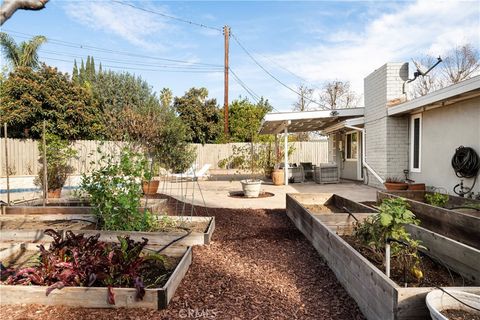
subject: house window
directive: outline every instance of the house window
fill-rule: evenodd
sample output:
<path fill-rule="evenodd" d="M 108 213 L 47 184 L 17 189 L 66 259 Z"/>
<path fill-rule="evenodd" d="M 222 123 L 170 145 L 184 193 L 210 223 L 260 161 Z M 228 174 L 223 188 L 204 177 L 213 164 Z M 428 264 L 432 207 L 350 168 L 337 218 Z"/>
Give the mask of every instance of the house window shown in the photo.
<path fill-rule="evenodd" d="M 350 132 L 346 134 L 346 141 L 345 145 L 346 149 L 346 160 L 356 160 L 358 156 L 358 132 L 354 131 L 355 132 Z"/>
<path fill-rule="evenodd" d="M 416 114 L 411 117 L 410 130 L 410 172 L 421 172 L 421 148 L 422 126 L 422 114 Z"/>

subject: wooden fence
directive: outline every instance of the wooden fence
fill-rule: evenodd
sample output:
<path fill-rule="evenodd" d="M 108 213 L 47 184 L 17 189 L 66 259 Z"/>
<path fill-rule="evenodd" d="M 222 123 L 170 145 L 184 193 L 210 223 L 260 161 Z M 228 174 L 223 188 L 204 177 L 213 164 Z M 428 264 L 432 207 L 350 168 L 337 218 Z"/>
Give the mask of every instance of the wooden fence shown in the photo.
<path fill-rule="evenodd" d="M 36 175 L 41 165 L 38 161 L 39 154 L 38 149 L 38 141 L 32 140 L 8 139 L 7 143 L 8 147 L 8 160 L 9 174 L 15 176 Z M 96 150 L 100 147 L 103 153 L 114 154 L 120 149 L 122 143 L 116 142 L 105 142 L 81 140 L 73 142 L 73 146 L 78 152 L 78 159 L 72 159 L 70 163 L 75 169 L 74 175 L 88 172 L 97 166 L 100 155 Z M 288 160 L 293 163 L 308 162 L 315 164 L 323 163 L 328 161 L 328 141 L 312 141 L 310 142 L 292 142 L 294 150 Z M 232 155 L 233 150 L 233 146 L 242 146 L 246 143 L 232 143 L 230 144 L 191 144 L 196 150 L 196 163 L 200 166 L 207 164 L 211 164 L 213 169 L 219 169 L 218 165 L 219 161 Z M 0 176 L 5 178 L 6 174 L 5 149 L 5 138 L 0 139 Z"/>

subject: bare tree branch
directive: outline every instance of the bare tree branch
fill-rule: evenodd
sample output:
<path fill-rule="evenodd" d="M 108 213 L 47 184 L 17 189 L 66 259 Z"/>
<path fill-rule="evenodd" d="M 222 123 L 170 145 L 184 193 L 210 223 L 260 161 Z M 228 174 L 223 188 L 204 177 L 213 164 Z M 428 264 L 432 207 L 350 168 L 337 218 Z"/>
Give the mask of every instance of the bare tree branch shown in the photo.
<path fill-rule="evenodd" d="M 0 8 L 0 26 L 4 24 L 16 11 L 20 9 L 27 10 L 40 10 L 44 8 L 46 3 L 50 0 L 4 0 Z"/>
<path fill-rule="evenodd" d="M 359 98 L 350 88 L 350 83 L 347 81 L 344 82 L 336 80 L 336 81 L 329 82 L 324 85 L 323 90 L 320 94 L 320 102 L 324 105 L 330 109 L 345 108 L 353 108 L 357 106 Z"/>
<path fill-rule="evenodd" d="M 478 50 L 473 45 L 469 44 L 465 44 L 465 45 L 452 49 L 444 60 L 443 67 L 443 71 L 445 75 L 446 80 L 448 84 L 455 84 L 467 79 L 473 76 L 480 68 L 479 54 Z"/>

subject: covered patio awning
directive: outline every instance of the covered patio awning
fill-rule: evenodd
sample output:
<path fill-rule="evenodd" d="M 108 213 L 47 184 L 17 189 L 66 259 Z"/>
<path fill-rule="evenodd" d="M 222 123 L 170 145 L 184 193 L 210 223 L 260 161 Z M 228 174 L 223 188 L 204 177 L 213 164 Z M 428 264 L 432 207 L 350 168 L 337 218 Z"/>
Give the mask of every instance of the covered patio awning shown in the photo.
<path fill-rule="evenodd" d="M 288 126 L 288 132 L 293 133 L 302 132 L 321 131 L 328 127 L 351 118 L 362 117 L 364 114 L 364 108 L 348 108 L 346 109 L 340 109 L 316 111 L 290 112 L 270 113 L 266 114 L 261 124 L 259 132 L 261 134 L 274 134 L 283 133 Z"/>
<path fill-rule="evenodd" d="M 288 133 L 292 133 L 318 131 L 324 131 L 325 129 L 342 123 L 349 119 L 363 117 L 364 113 L 364 108 L 350 108 L 346 109 L 341 109 L 314 111 L 294 112 L 269 113 L 264 116 L 259 132 L 261 134 L 273 134 L 284 133 L 284 150 L 288 150 Z M 286 164 L 285 169 L 285 185 L 288 185 L 288 167 Z M 288 164 L 288 153 L 284 151 L 284 163 Z"/>

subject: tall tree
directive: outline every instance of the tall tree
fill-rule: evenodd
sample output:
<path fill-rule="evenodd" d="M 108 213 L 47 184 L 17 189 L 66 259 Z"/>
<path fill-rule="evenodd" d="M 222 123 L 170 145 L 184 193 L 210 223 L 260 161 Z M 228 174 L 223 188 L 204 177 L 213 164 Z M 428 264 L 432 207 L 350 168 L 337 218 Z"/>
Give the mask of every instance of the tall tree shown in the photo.
<path fill-rule="evenodd" d="M 467 44 L 451 49 L 444 60 L 442 65 L 443 73 L 446 79 L 447 85 L 454 84 L 458 83 L 467 79 L 471 77 L 479 71 L 480 67 L 479 54 L 479 50 L 470 44 Z"/>
<path fill-rule="evenodd" d="M 9 126 L 9 133 L 14 137 L 23 138 L 27 137 L 36 138 L 41 137 L 43 119 L 46 121 L 48 131 L 65 139 L 94 139 L 103 135 L 104 130 L 100 118 L 100 113 L 91 94 L 84 88 L 74 83 L 67 74 L 62 73 L 55 69 L 44 64 L 36 71 L 26 67 L 18 67 L 2 85 L 0 96 L 2 103 L 0 107 L 0 116 Z"/>
<path fill-rule="evenodd" d="M 86 75 L 85 66 L 83 59 L 82 58 L 79 72 L 79 83 L 82 84 L 84 83 L 86 79 Z"/>
<path fill-rule="evenodd" d="M 298 98 L 298 101 L 294 103 L 294 106 L 293 111 L 299 111 L 301 112 L 310 110 L 310 106 L 312 102 L 312 98 L 314 91 L 315 90 L 303 84 L 298 86 L 297 92 L 300 94 Z"/>
<path fill-rule="evenodd" d="M 77 84 L 79 84 L 79 73 L 76 60 L 75 58 L 74 63 L 74 64 L 72 72 L 72 81 Z"/>
<path fill-rule="evenodd" d="M 160 92 L 160 101 L 161 105 L 163 108 L 167 108 L 171 107 L 173 100 L 173 94 L 170 88 L 163 88 Z"/>
<path fill-rule="evenodd" d="M 300 94 L 297 101 L 295 102 L 293 106 L 294 106 L 293 111 L 297 111 L 302 112 L 306 111 L 311 110 L 312 97 L 314 92 L 314 89 L 303 84 L 298 86 L 297 92 L 301 93 Z M 295 136 L 297 141 L 308 141 L 311 135 L 307 132 L 302 132 L 300 133 L 296 133 Z"/>
<path fill-rule="evenodd" d="M 468 79 L 476 75 L 480 72 L 480 62 L 479 51 L 471 44 L 464 44 L 464 45 L 452 48 L 446 54 L 441 64 L 432 70 L 425 76 L 420 76 L 410 85 L 409 92 L 415 97 L 422 96 L 434 91 L 450 85 L 455 84 Z M 417 68 L 423 72 L 429 69 L 438 60 L 434 56 L 426 54 L 412 60 Z"/>
<path fill-rule="evenodd" d="M 351 108 L 355 107 L 358 103 L 358 98 L 356 94 L 351 90 L 349 81 L 340 81 L 336 80 L 334 81 L 328 82 L 323 86 L 323 90 L 320 94 L 320 103 L 325 107 L 329 109 L 336 109 Z"/>
<path fill-rule="evenodd" d="M 229 108 L 229 123 L 230 141 L 235 142 L 249 142 L 256 141 L 258 137 L 258 133 L 261 122 L 266 113 L 270 112 L 272 108 L 268 101 L 262 98 L 257 104 L 253 104 L 246 98 L 240 98 L 232 101 L 232 102 Z"/>
<path fill-rule="evenodd" d="M 0 45 L 2 49 L 4 56 L 7 61 L 13 68 L 22 67 L 27 67 L 34 68 L 38 67 L 39 63 L 38 56 L 38 51 L 41 45 L 47 41 L 46 37 L 38 35 L 32 38 L 31 40 L 22 42 L 19 44 L 16 43 L 14 39 L 4 32 L 0 32 Z"/>
<path fill-rule="evenodd" d="M 175 110 L 186 125 L 189 132 L 191 142 L 204 144 L 207 143 L 213 143 L 217 141 L 221 135 L 221 113 L 216 101 L 216 99 L 208 99 L 208 90 L 205 88 L 192 88 L 181 97 L 175 97 L 174 102 L 174 106 Z"/>

